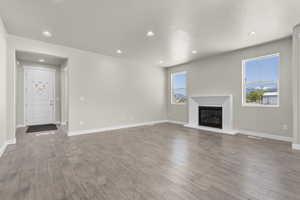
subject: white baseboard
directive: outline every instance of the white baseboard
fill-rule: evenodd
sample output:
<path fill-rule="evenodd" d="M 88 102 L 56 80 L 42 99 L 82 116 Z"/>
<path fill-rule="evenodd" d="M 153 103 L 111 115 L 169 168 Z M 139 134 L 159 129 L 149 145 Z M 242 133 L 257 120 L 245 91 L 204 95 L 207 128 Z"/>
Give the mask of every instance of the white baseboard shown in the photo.
<path fill-rule="evenodd" d="M 1 148 L 0 146 L 0 158 L 2 156 L 6 149 L 8 145 L 15 144 L 16 144 L 16 139 L 11 139 L 13 140 L 9 140 L 5 142 L 2 146 Z"/>
<path fill-rule="evenodd" d="M 226 134 L 229 135 L 234 135 L 238 134 L 238 131 L 237 130 L 227 129 L 223 129 L 213 128 L 202 126 L 197 126 L 189 124 L 185 124 L 187 125 L 183 125 L 186 127 L 196 129 L 207 131 L 213 132 Z"/>
<path fill-rule="evenodd" d="M 281 141 L 292 142 L 292 137 L 290 137 L 280 136 L 268 133 L 259 132 L 244 130 L 225 130 L 212 128 L 199 126 L 194 126 L 180 122 L 168 121 L 169 123 L 182 124 L 186 127 L 190 128 L 194 128 L 196 129 L 209 131 L 226 134 L 234 135 L 239 134 L 253 136 L 270 139 L 277 140 Z M 295 144 L 294 143 L 295 147 L 293 146 L 294 149 L 300 149 L 300 145 Z"/>
<path fill-rule="evenodd" d="M 296 150 L 300 150 L 300 144 L 292 144 L 292 149 Z"/>
<path fill-rule="evenodd" d="M 27 126 L 23 124 L 22 124 L 20 124 L 15 127 L 17 128 L 23 128 Z"/>
<path fill-rule="evenodd" d="M 186 122 L 178 121 L 168 120 L 166 121 L 169 123 L 177 124 L 180 125 L 184 125 L 188 123 Z"/>
<path fill-rule="evenodd" d="M 175 121 L 169 120 L 161 120 L 159 121 L 154 121 L 135 124 L 118 126 L 102 128 L 98 129 L 83 130 L 77 131 L 72 131 L 68 132 L 68 136 L 73 136 L 85 134 L 90 134 L 120 129 L 137 127 L 142 126 L 152 125 L 162 123 L 171 123 L 183 125 L 190 128 L 195 128 L 203 130 L 210 131 L 227 134 L 234 135 L 238 134 L 247 135 L 265 138 L 282 141 L 291 142 L 292 142 L 292 138 L 290 137 L 280 136 L 267 133 L 259 132 L 244 130 L 224 130 L 211 128 L 197 127 L 192 127 L 187 124 L 184 122 Z M 300 145 L 294 144 L 293 143 L 293 148 L 296 149 L 300 149 Z"/>
<path fill-rule="evenodd" d="M 96 129 L 85 130 L 75 131 L 70 131 L 68 132 L 68 136 L 73 136 L 86 134 L 90 134 L 102 132 L 121 129 L 128 128 L 130 128 L 142 126 L 153 125 L 163 123 L 169 122 L 166 120 L 161 120 L 159 121 L 153 121 L 141 123 L 128 125 L 117 126 L 104 128 Z"/>
<path fill-rule="evenodd" d="M 270 139 L 277 140 L 281 141 L 292 142 L 292 138 L 290 137 L 281 136 L 275 135 L 269 133 L 257 132 L 245 130 L 239 130 L 239 133 L 243 135 L 255 136 L 258 137 Z"/>
<path fill-rule="evenodd" d="M 10 140 L 9 140 L 6 142 L 8 145 L 12 144 L 16 144 L 16 139 L 15 138 Z"/>

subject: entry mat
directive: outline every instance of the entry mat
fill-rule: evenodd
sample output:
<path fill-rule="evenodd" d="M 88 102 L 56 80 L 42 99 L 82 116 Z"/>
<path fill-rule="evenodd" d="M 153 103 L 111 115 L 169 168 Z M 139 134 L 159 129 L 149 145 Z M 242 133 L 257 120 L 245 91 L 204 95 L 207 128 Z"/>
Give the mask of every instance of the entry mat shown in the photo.
<path fill-rule="evenodd" d="M 57 126 L 54 124 L 47 124 L 43 125 L 37 125 L 29 126 L 26 132 L 26 133 L 41 132 L 46 131 L 57 130 Z"/>

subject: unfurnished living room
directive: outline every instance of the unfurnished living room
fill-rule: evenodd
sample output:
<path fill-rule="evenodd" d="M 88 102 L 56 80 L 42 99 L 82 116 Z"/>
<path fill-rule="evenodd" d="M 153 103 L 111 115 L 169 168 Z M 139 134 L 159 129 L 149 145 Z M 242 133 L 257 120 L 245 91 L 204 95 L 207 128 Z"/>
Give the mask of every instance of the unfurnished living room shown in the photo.
<path fill-rule="evenodd" d="M 300 200 L 300 0 L 45 0 L 0 0 L 0 200 Z"/>

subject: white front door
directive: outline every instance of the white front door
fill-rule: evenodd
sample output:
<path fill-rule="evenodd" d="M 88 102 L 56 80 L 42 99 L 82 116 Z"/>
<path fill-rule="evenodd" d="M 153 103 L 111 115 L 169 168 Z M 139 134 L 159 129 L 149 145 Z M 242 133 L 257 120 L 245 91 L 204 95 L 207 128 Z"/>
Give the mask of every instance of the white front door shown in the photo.
<path fill-rule="evenodd" d="M 24 67 L 24 83 L 25 89 L 24 94 L 25 92 L 25 121 L 26 125 L 33 125 L 55 123 L 55 70 L 45 68 L 29 67 Z"/>

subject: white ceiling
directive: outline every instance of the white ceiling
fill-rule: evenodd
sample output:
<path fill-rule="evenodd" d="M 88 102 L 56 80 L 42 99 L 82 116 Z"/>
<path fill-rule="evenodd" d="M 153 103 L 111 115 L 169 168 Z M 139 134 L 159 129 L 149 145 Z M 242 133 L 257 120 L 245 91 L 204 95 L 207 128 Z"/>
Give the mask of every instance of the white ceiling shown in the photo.
<path fill-rule="evenodd" d="M 294 26 L 300 22 L 300 0 L 295 0 L 0 0 L 0 14 L 4 21 L 10 34 L 26 37 L 53 43 L 114 56 L 118 56 L 143 62 L 148 64 L 159 65 L 160 60 L 164 61 L 163 66 L 170 66 L 191 61 L 201 57 L 251 46 L 290 36 Z M 44 30 L 52 31 L 53 38 L 46 38 L 40 33 Z M 145 35 L 148 30 L 154 31 L 155 37 L 149 37 Z M 121 49 L 124 54 L 116 55 L 116 49 Z M 199 52 L 195 55 L 190 52 L 195 49 Z M 248 35 L 253 31 L 257 32 L 255 36 Z"/>

